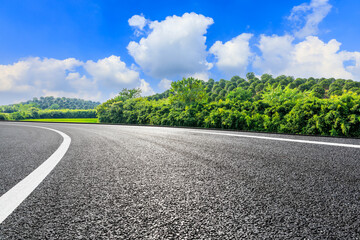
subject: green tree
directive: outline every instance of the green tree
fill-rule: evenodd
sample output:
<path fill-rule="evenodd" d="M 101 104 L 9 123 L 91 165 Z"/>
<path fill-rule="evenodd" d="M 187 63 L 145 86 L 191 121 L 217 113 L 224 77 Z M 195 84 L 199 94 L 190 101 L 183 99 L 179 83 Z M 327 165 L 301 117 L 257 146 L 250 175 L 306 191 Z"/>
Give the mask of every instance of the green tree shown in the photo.
<path fill-rule="evenodd" d="M 246 78 L 249 80 L 250 80 L 255 78 L 255 74 L 253 72 L 249 72 L 246 74 Z"/>
<path fill-rule="evenodd" d="M 51 109 L 59 109 L 60 108 L 59 104 L 55 103 L 53 104 L 48 108 Z"/>
<path fill-rule="evenodd" d="M 190 104 L 206 102 L 207 100 L 207 96 L 206 91 L 204 87 L 203 81 L 192 78 L 183 78 L 182 80 L 174 82 L 172 82 L 170 91 L 174 94 L 173 95 L 170 100 L 173 103 L 178 103 L 181 105 L 190 105 Z"/>
<path fill-rule="evenodd" d="M 252 92 L 250 90 L 246 90 L 240 87 L 237 88 L 229 93 L 228 93 L 227 97 L 228 99 L 242 102 L 244 101 L 251 100 L 252 96 Z"/>
<path fill-rule="evenodd" d="M 342 85 L 340 85 L 341 83 L 341 81 L 339 85 L 339 82 L 335 82 L 331 84 L 329 88 L 329 94 L 332 95 L 342 95 Z"/>
<path fill-rule="evenodd" d="M 271 81 L 274 80 L 272 76 L 273 75 L 267 74 L 263 74 L 261 77 L 261 79 L 262 83 L 266 83 L 267 82 L 271 84 Z"/>
<path fill-rule="evenodd" d="M 260 83 L 256 85 L 255 90 L 257 92 L 259 92 L 263 90 L 264 88 L 264 84 L 262 83 Z"/>
<path fill-rule="evenodd" d="M 304 84 L 299 85 L 299 87 L 298 87 L 300 91 L 306 91 L 311 89 L 312 85 L 307 83 L 302 83 Z"/>
<path fill-rule="evenodd" d="M 29 110 L 30 115 L 29 117 L 34 119 L 38 119 L 39 117 L 39 109 L 34 107 L 31 107 Z"/>
<path fill-rule="evenodd" d="M 347 90 L 347 91 L 353 88 L 359 87 L 359 84 L 357 82 L 351 81 L 349 81 L 345 83 L 343 87 L 343 90 Z"/>
<path fill-rule="evenodd" d="M 328 90 L 330 85 L 332 82 L 332 80 L 330 79 L 325 79 L 321 81 L 320 80 L 319 86 L 327 90 Z"/>
<path fill-rule="evenodd" d="M 125 88 L 115 97 L 116 102 L 117 101 L 125 101 L 129 99 L 137 98 L 141 96 L 141 92 L 140 88 L 129 89 Z"/>
<path fill-rule="evenodd" d="M 4 121 L 9 119 L 7 117 L 6 114 L 2 113 L 0 113 L 0 114 L 0 121 Z"/>
<path fill-rule="evenodd" d="M 193 79 L 184 79 L 173 84 L 171 91 L 144 98 L 127 98 L 111 99 L 97 107 L 97 113 L 101 122 L 109 122 L 179 126 L 213 127 L 256 131 L 293 133 L 298 134 L 316 134 L 338 136 L 355 136 L 360 137 L 360 96 L 355 92 L 360 89 L 354 85 L 352 81 L 340 79 L 336 80 L 323 78 L 319 79 L 312 78 L 306 79 L 299 78 L 295 80 L 288 76 L 280 76 L 274 79 L 266 74 L 261 81 L 255 77 L 247 81 L 235 76 L 229 82 L 223 79 L 217 82 L 206 83 L 202 81 Z M 54 117 L 74 113 L 51 110 L 50 114 Z M 22 105 L 17 108 L 30 113 L 29 107 Z M 13 118 L 25 116 L 19 113 Z M 236 83 L 237 87 L 233 90 L 234 84 Z M 46 113 L 39 112 L 40 116 Z"/>
<path fill-rule="evenodd" d="M 313 89 L 312 87 L 312 92 L 314 96 L 319 98 L 323 98 L 325 94 L 325 89 L 323 88 L 319 85 L 314 85 Z"/>

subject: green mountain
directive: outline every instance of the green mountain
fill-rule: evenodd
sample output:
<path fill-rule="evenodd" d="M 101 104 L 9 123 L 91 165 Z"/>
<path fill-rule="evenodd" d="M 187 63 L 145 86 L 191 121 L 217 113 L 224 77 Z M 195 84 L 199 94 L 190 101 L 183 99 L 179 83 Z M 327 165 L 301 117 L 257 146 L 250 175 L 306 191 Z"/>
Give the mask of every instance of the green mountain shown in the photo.
<path fill-rule="evenodd" d="M 72 98 L 56 98 L 51 96 L 47 97 L 34 98 L 28 101 L 15 104 L 0 106 L 0 120 L 14 120 L 33 119 L 56 118 L 96 118 L 96 112 L 95 108 L 101 103 L 99 102 L 87 101 L 82 99 Z"/>
<path fill-rule="evenodd" d="M 8 105 L 0 106 L 0 112 L 7 113 L 11 113 L 25 110 L 31 107 L 34 107 L 42 110 L 51 109 L 53 110 L 58 109 L 95 109 L 101 102 L 96 102 L 75 98 L 67 98 L 63 97 L 61 98 L 57 98 L 50 96 L 51 97 L 46 97 L 34 98 L 25 102 L 22 102 L 18 104 L 12 104 Z"/>

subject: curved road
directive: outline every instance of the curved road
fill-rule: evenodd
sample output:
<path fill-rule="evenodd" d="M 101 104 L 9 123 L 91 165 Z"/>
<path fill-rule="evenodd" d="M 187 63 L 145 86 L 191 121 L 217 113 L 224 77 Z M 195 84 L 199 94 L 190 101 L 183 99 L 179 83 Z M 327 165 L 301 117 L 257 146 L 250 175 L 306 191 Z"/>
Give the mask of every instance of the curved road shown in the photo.
<path fill-rule="evenodd" d="M 0 123 L 0 195 L 5 193 L 45 161 L 61 145 L 62 137 L 53 131 L 21 125 L 42 126 L 58 130 L 71 137 L 71 144 L 66 154 L 54 169 L 30 195 L 0 226 L 0 239 L 197 239 L 295 239 L 359 239 L 360 231 L 360 140 L 268 134 L 169 128 L 78 124 Z M 337 143 L 346 145 L 325 145 L 328 143 Z"/>

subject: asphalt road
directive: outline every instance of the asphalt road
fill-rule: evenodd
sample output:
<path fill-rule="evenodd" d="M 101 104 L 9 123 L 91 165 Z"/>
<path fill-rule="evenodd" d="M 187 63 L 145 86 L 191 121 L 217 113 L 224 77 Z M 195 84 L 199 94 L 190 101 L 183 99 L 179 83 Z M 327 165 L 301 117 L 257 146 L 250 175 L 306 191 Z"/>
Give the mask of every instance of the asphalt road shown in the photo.
<path fill-rule="evenodd" d="M 0 239 L 297 239 L 360 239 L 360 148 L 355 148 L 232 136 L 228 134 L 340 143 L 360 145 L 360 140 L 219 131 L 148 127 L 74 124 L 21 123 L 25 125 L 44 126 L 62 131 L 72 139 L 69 149 L 57 166 L 31 194 L 0 226 Z M 21 126 L 17 123 L 0 123 L 0 196 L 6 192 L 48 158 L 61 145 L 62 139 L 57 133 L 43 129 Z"/>

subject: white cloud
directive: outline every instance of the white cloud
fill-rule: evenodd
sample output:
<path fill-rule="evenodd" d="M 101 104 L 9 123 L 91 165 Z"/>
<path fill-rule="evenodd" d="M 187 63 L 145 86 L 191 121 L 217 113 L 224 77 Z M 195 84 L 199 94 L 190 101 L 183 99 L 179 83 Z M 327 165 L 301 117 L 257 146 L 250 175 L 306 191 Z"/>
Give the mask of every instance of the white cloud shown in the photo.
<path fill-rule="evenodd" d="M 91 92 L 80 90 L 76 92 L 72 92 L 62 91 L 61 90 L 57 91 L 53 91 L 44 89 L 43 91 L 42 89 L 42 95 L 40 96 L 44 96 L 63 97 L 74 98 L 78 98 L 95 101 L 99 101 L 99 100 L 102 96 L 101 92 Z M 29 100 L 29 98 L 25 99 L 28 100 Z"/>
<path fill-rule="evenodd" d="M 135 82 L 139 80 L 139 74 L 137 71 L 127 68 L 125 62 L 121 61 L 119 56 L 112 55 L 110 57 L 98 60 L 97 62 L 90 60 L 85 63 L 84 67 L 89 74 L 93 77 L 95 81 L 100 81 L 110 87 L 117 87 L 121 86 Z"/>
<path fill-rule="evenodd" d="M 169 16 L 163 21 L 148 21 L 141 15 L 135 15 L 128 20 L 130 26 L 143 33 L 145 26 L 149 28 L 149 33 L 138 42 L 132 41 L 128 44 L 127 48 L 137 65 L 133 64 L 129 67 L 117 56 L 112 56 L 95 61 L 91 60 L 85 62 L 72 58 L 61 60 L 49 58 L 27 58 L 8 65 L 0 65 L 0 102 L 4 104 L 37 96 L 57 96 L 78 97 L 94 100 L 105 100 L 123 88 L 140 87 L 143 96 L 155 94 L 148 81 L 140 78 L 140 69 L 154 78 L 162 79 L 158 85 L 160 89 L 169 89 L 171 85 L 171 79 L 186 77 L 192 77 L 207 81 L 214 63 L 207 62 L 208 54 L 213 54 L 216 60 L 214 64 L 227 75 L 243 75 L 252 61 L 252 68 L 259 73 L 269 73 L 275 75 L 289 75 L 297 77 L 330 77 L 360 80 L 360 52 L 349 52 L 340 50 L 341 43 L 334 39 L 328 42 L 324 42 L 314 35 L 318 33 L 318 25 L 330 11 L 331 7 L 327 0 L 314 0 L 293 8 L 289 19 L 298 25 L 293 35 L 273 36 L 261 35 L 257 46 L 262 54 L 254 57 L 249 44 L 252 34 L 244 33 L 226 42 L 216 41 L 207 52 L 206 39 L 207 28 L 213 24 L 213 19 L 196 13 L 186 13 L 181 16 Z"/>
<path fill-rule="evenodd" d="M 11 65 L 0 65 L 0 92 L 4 92 L 6 91 L 13 90 L 14 92 L 19 91 L 26 90 L 29 86 L 21 80 L 23 80 L 25 75 L 29 68 L 29 64 L 28 63 L 24 61 L 20 61 Z"/>
<path fill-rule="evenodd" d="M 82 90 L 86 90 L 95 89 L 96 87 L 96 82 L 88 78 L 85 75 L 81 76 L 78 72 L 71 72 L 66 76 L 65 80 L 68 81 L 71 86 L 76 89 Z"/>
<path fill-rule="evenodd" d="M 351 79 L 360 80 L 358 74 L 360 62 L 360 57 L 358 52 L 348 53 L 350 52 L 339 51 L 341 43 L 340 43 L 334 39 L 326 43 L 322 41 L 317 37 L 309 36 L 305 40 L 295 44 L 293 42 L 293 38 L 289 36 L 266 36 L 262 35 L 260 40 L 259 47 L 262 53 L 261 57 L 258 56 L 255 61 L 253 66 L 262 72 L 264 72 L 276 75 L 289 75 L 297 77 L 329 77 Z M 353 60 L 356 64 L 344 67 L 344 61 Z"/>
<path fill-rule="evenodd" d="M 143 79 L 140 80 L 140 84 L 139 88 L 141 89 L 141 95 L 143 96 L 147 96 L 155 94 L 155 93 L 148 82 L 147 82 Z"/>
<path fill-rule="evenodd" d="M 141 68 L 147 73 L 153 77 L 157 78 L 176 77 L 180 77 L 198 72 L 203 72 L 208 70 L 213 66 L 207 62 L 206 58 L 208 54 L 205 45 L 206 39 L 205 35 L 209 26 L 213 23 L 213 19 L 204 16 L 200 14 L 192 13 L 186 13 L 182 16 L 170 16 L 162 21 L 154 21 L 149 24 L 151 31 L 147 36 L 142 38 L 139 42 L 131 41 L 127 48 L 130 54 Z"/>
<path fill-rule="evenodd" d="M 351 79 L 360 81 L 360 52 L 349 52 L 340 50 L 341 43 L 334 39 L 326 43 L 313 35 L 318 33 L 318 25 L 330 11 L 332 6 L 328 2 L 328 0 L 313 0 L 308 4 L 302 4 L 293 8 L 289 19 L 297 23 L 304 23 L 304 26 L 294 33 L 294 36 L 287 35 L 281 36 L 274 35 L 270 36 L 262 35 L 261 36 L 258 46 L 261 52 L 261 56 L 256 56 L 252 67 L 263 73 L 269 73 L 275 75 L 289 75 L 297 77 L 329 77 Z M 298 42 L 294 42 L 296 37 L 305 39 Z"/>
<path fill-rule="evenodd" d="M 220 70 L 224 72 L 228 75 L 241 75 L 245 74 L 250 59 L 249 59 L 252 55 L 249 44 L 249 40 L 254 35 L 246 33 L 244 33 L 224 43 L 220 41 L 216 41 L 210 49 L 209 52 L 215 55 L 217 59 L 216 65 Z"/>
<path fill-rule="evenodd" d="M 172 81 L 168 79 L 165 78 L 163 79 L 159 82 L 158 87 L 163 90 L 167 90 L 171 88 L 171 85 Z"/>
<path fill-rule="evenodd" d="M 293 7 L 291 14 L 288 18 L 290 20 L 295 24 L 298 30 L 295 32 L 295 36 L 299 38 L 303 38 L 309 36 L 318 34 L 318 26 L 321 21 L 325 18 L 330 11 L 332 7 L 328 2 L 328 0 L 311 0 L 310 4 L 303 3 L 303 4 Z M 299 26 L 304 25 L 301 27 Z"/>
<path fill-rule="evenodd" d="M 353 75 L 353 79 L 360 81 L 360 52 L 353 52 L 343 51 L 339 54 L 341 54 L 345 62 L 346 61 L 350 61 L 353 62 L 344 68 Z"/>
<path fill-rule="evenodd" d="M 42 96 L 77 97 L 93 100 L 106 100 L 112 92 L 119 91 L 123 88 L 131 88 L 139 86 L 142 88 L 145 94 L 151 94 L 152 90 L 148 83 L 141 79 L 138 72 L 127 67 L 125 63 L 120 60 L 120 57 L 114 56 L 98 60 L 95 62 L 91 60 L 84 62 L 71 58 L 62 60 L 43 58 L 27 58 L 13 64 L 5 65 L 0 65 L 0 103 L 3 104 L 13 103 L 22 99 L 29 99 Z"/>
<path fill-rule="evenodd" d="M 197 72 L 199 73 L 190 74 L 185 77 L 192 77 L 196 79 L 206 81 L 206 83 L 209 79 L 209 73 L 207 72 Z"/>
<path fill-rule="evenodd" d="M 63 81 L 66 77 L 68 71 L 73 71 L 83 63 L 73 58 L 69 58 L 64 60 L 50 59 L 46 58 L 42 59 L 38 58 L 28 58 L 9 65 L 0 65 L 0 91 L 22 92 L 29 91 L 36 91 L 43 88 L 51 89 L 55 89 L 64 85 Z"/>
<path fill-rule="evenodd" d="M 254 67 L 261 70 L 264 73 L 277 74 L 283 70 L 290 60 L 291 56 L 290 52 L 294 49 L 292 43 L 294 39 L 293 37 L 288 35 L 282 36 L 273 35 L 271 36 L 261 35 L 260 40 L 258 45 L 257 45 L 261 52 L 262 56 L 256 56 L 253 66 Z"/>
<path fill-rule="evenodd" d="M 143 30 L 143 29 L 145 26 L 147 22 L 144 16 L 142 15 L 135 15 L 133 16 L 128 20 L 129 26 L 135 27 L 141 30 Z"/>

